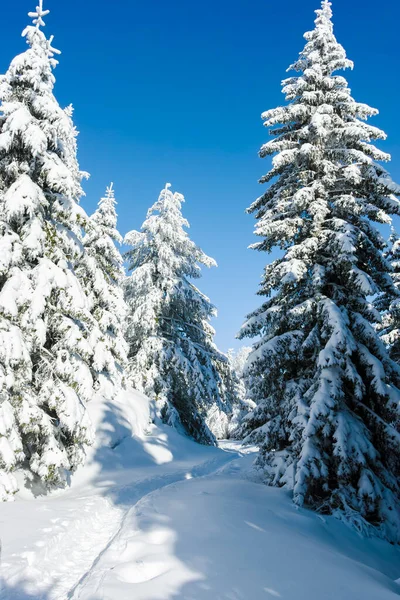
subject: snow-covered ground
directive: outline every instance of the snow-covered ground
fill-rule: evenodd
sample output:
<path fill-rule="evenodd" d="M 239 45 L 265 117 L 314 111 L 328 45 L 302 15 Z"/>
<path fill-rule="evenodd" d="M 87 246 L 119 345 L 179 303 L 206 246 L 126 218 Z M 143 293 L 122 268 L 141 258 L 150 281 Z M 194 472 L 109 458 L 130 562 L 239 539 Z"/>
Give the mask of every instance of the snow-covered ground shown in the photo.
<path fill-rule="evenodd" d="M 167 427 L 147 427 L 147 407 L 143 397 L 136 395 L 127 399 L 136 404 L 129 414 L 126 398 L 121 398 L 120 411 L 98 402 L 91 416 L 99 422 L 107 410 L 110 416 L 98 439 L 107 440 L 109 447 L 97 444 L 87 465 L 76 474 L 68 490 L 34 498 L 31 491 L 25 489 L 13 503 L 2 504 L 0 508 L 0 531 L 2 544 L 0 600 L 56 599 L 107 600 L 266 600 L 279 597 L 285 600 L 390 600 L 400 596 L 400 550 L 379 540 L 363 539 L 334 519 L 320 517 L 306 510 L 296 509 L 284 491 L 264 486 L 247 478 L 255 449 L 242 449 L 236 443 L 223 443 L 219 449 L 199 446 Z M 137 435 L 133 438 L 128 434 L 132 426 Z"/>

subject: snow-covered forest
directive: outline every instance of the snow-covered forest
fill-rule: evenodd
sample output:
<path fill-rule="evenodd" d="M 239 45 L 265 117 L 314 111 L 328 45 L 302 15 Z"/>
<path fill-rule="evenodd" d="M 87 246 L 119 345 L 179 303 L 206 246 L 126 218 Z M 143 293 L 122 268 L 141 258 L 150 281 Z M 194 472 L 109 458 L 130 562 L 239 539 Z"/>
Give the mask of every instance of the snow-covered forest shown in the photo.
<path fill-rule="evenodd" d="M 260 196 L 246 210 L 256 218 L 254 248 L 266 259 L 260 286 L 252 285 L 261 299 L 236 334 L 244 346 L 225 353 L 216 345 L 217 309 L 201 288 L 202 271 L 218 266 L 190 237 L 184 196 L 169 183 L 159 182 L 161 190 L 141 222 L 121 227 L 118 221 L 118 181 L 109 182 L 92 215 L 85 208 L 85 172 L 80 170 L 73 106 L 60 106 L 55 94 L 55 72 L 61 58 L 47 27 L 49 12 L 40 0 L 21 36 L 27 45 L 0 79 L 0 599 L 91 600 L 259 600 L 273 597 L 289 600 L 388 600 L 400 596 L 400 235 L 395 228 L 400 212 L 400 186 L 390 177 L 384 132 L 372 123 L 377 110 L 353 98 L 345 73 L 354 66 L 334 34 L 331 2 L 323 0 L 312 29 L 304 34 L 305 44 L 282 83 L 283 103 L 261 114 L 270 139 L 260 148 Z"/>

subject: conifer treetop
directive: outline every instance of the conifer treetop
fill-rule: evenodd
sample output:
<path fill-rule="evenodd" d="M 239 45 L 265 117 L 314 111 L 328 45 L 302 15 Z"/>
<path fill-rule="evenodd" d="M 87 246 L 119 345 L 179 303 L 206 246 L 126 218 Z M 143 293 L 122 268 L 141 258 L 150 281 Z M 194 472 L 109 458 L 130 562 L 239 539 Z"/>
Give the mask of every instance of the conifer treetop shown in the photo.
<path fill-rule="evenodd" d="M 39 4 L 36 8 L 36 12 L 30 12 L 29 11 L 28 16 L 33 19 L 33 23 L 36 27 L 38 29 L 45 26 L 45 21 L 44 23 L 43 17 L 47 16 L 50 12 L 49 10 L 43 10 L 43 0 L 39 0 Z"/>
<path fill-rule="evenodd" d="M 333 14 L 331 9 L 332 3 L 328 0 L 323 0 L 321 4 L 321 9 L 318 9 L 314 12 L 318 15 L 315 20 L 316 29 L 322 29 L 326 32 L 333 33 L 333 27 L 332 18 Z M 307 33 L 303 36 L 308 40 L 309 33 Z"/>
<path fill-rule="evenodd" d="M 307 43 L 296 62 L 290 66 L 287 70 L 303 71 L 305 76 L 315 75 L 315 73 L 310 73 L 306 70 L 315 67 L 316 64 L 320 65 L 321 70 L 320 75 L 324 76 L 330 75 L 335 71 L 348 68 L 352 69 L 354 65 L 352 61 L 347 58 L 345 50 L 341 44 L 337 41 L 333 31 L 332 12 L 330 1 L 325 0 L 322 2 L 321 9 L 316 10 L 315 28 L 311 31 L 305 32 L 304 37 Z"/>
<path fill-rule="evenodd" d="M 92 216 L 92 220 L 99 228 L 95 231 L 88 232 L 87 241 L 89 243 L 105 234 L 110 236 L 110 238 L 119 244 L 122 243 L 122 237 L 117 229 L 117 215 L 116 208 L 117 202 L 115 196 L 114 184 L 110 182 L 110 185 L 106 187 L 105 195 L 99 201 L 98 206 L 95 212 Z"/>
<path fill-rule="evenodd" d="M 107 198 L 115 201 L 115 194 L 113 186 L 114 185 L 112 181 L 108 187 L 107 185 L 106 192 L 106 196 Z"/>
<path fill-rule="evenodd" d="M 142 226 L 140 233 L 136 231 L 129 232 L 124 239 L 126 244 L 133 246 L 133 251 L 127 253 L 129 259 L 133 258 L 143 245 L 147 245 L 148 240 L 152 240 L 152 252 L 148 257 L 152 262 L 154 253 L 163 255 L 163 259 L 159 264 L 165 269 L 171 269 L 177 274 L 184 275 L 195 278 L 201 277 L 199 263 L 209 268 L 217 266 L 216 261 L 204 253 L 189 237 L 185 229 L 190 228 L 190 224 L 183 216 L 181 210 L 185 199 L 183 195 L 177 192 L 171 192 L 171 183 L 166 183 L 160 194 L 158 199 L 148 211 L 146 219 Z M 174 253 L 165 255 L 165 248 L 174 248 Z M 134 258 L 131 269 L 136 268 L 136 260 Z"/>
<path fill-rule="evenodd" d="M 50 60 L 51 67 L 54 68 L 59 63 L 54 59 L 54 55 L 58 55 L 62 53 L 52 46 L 54 38 L 53 34 L 48 40 L 45 35 L 41 30 L 41 27 L 45 27 L 45 23 L 43 18 L 47 16 L 50 12 L 49 10 L 43 10 L 43 0 L 39 0 L 39 4 L 34 12 L 29 12 L 28 16 L 33 19 L 33 24 L 26 27 L 22 33 L 22 37 L 27 37 L 27 44 L 32 48 L 37 42 L 40 47 L 45 49 L 47 56 Z"/>
<path fill-rule="evenodd" d="M 117 203 L 115 195 L 114 185 L 112 181 L 106 188 L 105 194 L 98 203 L 98 208 L 94 216 L 100 212 L 107 210 L 110 206 L 114 210 Z M 117 216 L 115 213 L 115 217 Z M 116 227 L 116 221 L 115 224 Z"/>

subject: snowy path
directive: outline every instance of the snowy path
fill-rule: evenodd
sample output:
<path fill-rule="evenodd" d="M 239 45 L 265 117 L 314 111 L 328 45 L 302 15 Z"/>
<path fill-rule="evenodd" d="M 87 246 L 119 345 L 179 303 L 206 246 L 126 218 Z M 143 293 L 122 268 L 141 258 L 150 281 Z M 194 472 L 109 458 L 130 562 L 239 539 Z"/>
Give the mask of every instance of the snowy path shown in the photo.
<path fill-rule="evenodd" d="M 98 555 L 91 568 L 71 591 L 67 597 L 74 600 L 85 598 L 100 598 L 99 593 L 103 586 L 103 581 L 110 569 L 108 565 L 110 558 L 114 562 L 122 560 L 123 564 L 116 569 L 115 573 L 121 574 L 121 581 L 125 580 L 128 584 L 145 582 L 153 579 L 162 573 L 167 573 L 173 566 L 164 552 L 160 557 L 157 564 L 146 565 L 140 558 L 140 549 L 146 549 L 148 545 L 157 547 L 169 543 L 171 537 L 166 527 L 155 530 L 148 535 L 139 531 L 134 527 L 142 506 L 152 501 L 153 495 L 162 493 L 165 488 L 170 487 L 175 488 L 177 483 L 212 475 L 228 463 L 238 457 L 237 453 L 227 453 L 216 458 L 196 466 L 189 471 L 185 470 L 172 475 L 148 480 L 138 484 L 132 491 L 132 506 L 125 514 L 116 533 Z M 129 585 L 128 593 L 132 594 L 132 585 Z"/>
<path fill-rule="evenodd" d="M 223 449 L 201 447 L 167 429 L 158 430 L 141 440 L 124 439 L 113 452 L 101 450 L 91 465 L 77 477 L 71 489 L 66 492 L 33 500 L 28 497 L 0 507 L 0 529 L 3 547 L 2 552 L 0 600 L 265 600 L 277 598 L 293 600 L 400 600 L 400 586 L 394 581 L 400 577 L 400 550 L 378 540 L 364 540 L 334 519 L 323 519 L 308 511 L 295 508 L 284 491 L 263 486 L 245 479 L 253 456 L 239 453 L 235 444 L 225 444 Z M 95 464 L 102 468 L 93 470 Z"/>
<path fill-rule="evenodd" d="M 69 493 L 49 497 L 44 500 L 11 503 L 2 506 L 2 518 L 11 515 L 17 527 L 21 525 L 17 535 L 10 531 L 8 537 L 3 535 L 5 519 L 0 518 L 0 523 L 3 545 L 1 568 L 0 600 L 19 600 L 32 599 L 55 600 L 80 598 L 83 589 L 91 589 L 98 578 L 98 567 L 103 555 L 121 536 L 126 527 L 130 516 L 139 502 L 153 492 L 180 481 L 211 474 L 239 455 L 234 452 L 223 452 L 209 448 L 191 454 L 184 460 L 178 460 L 171 465 L 172 455 L 165 445 L 165 435 L 161 434 L 153 439 L 151 435 L 143 445 L 152 459 L 151 470 L 154 475 L 143 477 L 143 465 L 139 464 L 137 470 L 131 469 L 124 473 L 118 472 L 120 483 L 110 485 L 106 478 L 99 482 L 102 495 L 98 495 L 96 487 L 83 490 L 85 494 Z M 25 522 L 26 508 L 29 508 L 29 522 Z M 184 445 L 194 446 L 190 441 L 184 439 Z"/>
<path fill-rule="evenodd" d="M 144 495 L 128 513 L 120 530 L 94 567 L 72 596 L 73 600 L 234 600 L 265 600 L 276 598 L 291 600 L 394 600 L 400 596 L 400 586 L 392 580 L 400 573 L 399 550 L 377 540 L 363 540 L 334 519 L 324 521 L 308 511 L 298 511 L 280 490 L 266 488 L 242 478 L 241 467 L 250 457 L 238 460 L 234 457 L 217 470 L 205 468 L 203 475 L 174 482 Z"/>

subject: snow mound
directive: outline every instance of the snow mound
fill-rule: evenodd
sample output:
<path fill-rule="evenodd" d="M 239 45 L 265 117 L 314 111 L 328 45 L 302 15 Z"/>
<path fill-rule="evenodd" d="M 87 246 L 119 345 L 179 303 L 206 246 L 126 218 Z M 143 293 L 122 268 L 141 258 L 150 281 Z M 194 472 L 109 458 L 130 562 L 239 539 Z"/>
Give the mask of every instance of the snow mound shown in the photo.
<path fill-rule="evenodd" d="M 94 450 L 104 446 L 114 448 L 118 446 L 124 439 L 133 435 L 141 437 L 148 428 L 150 421 L 150 409 L 149 400 L 142 394 L 129 386 L 121 390 L 114 396 L 114 389 L 112 383 L 103 378 L 98 392 L 92 402 L 88 403 L 88 412 L 96 432 Z"/>

